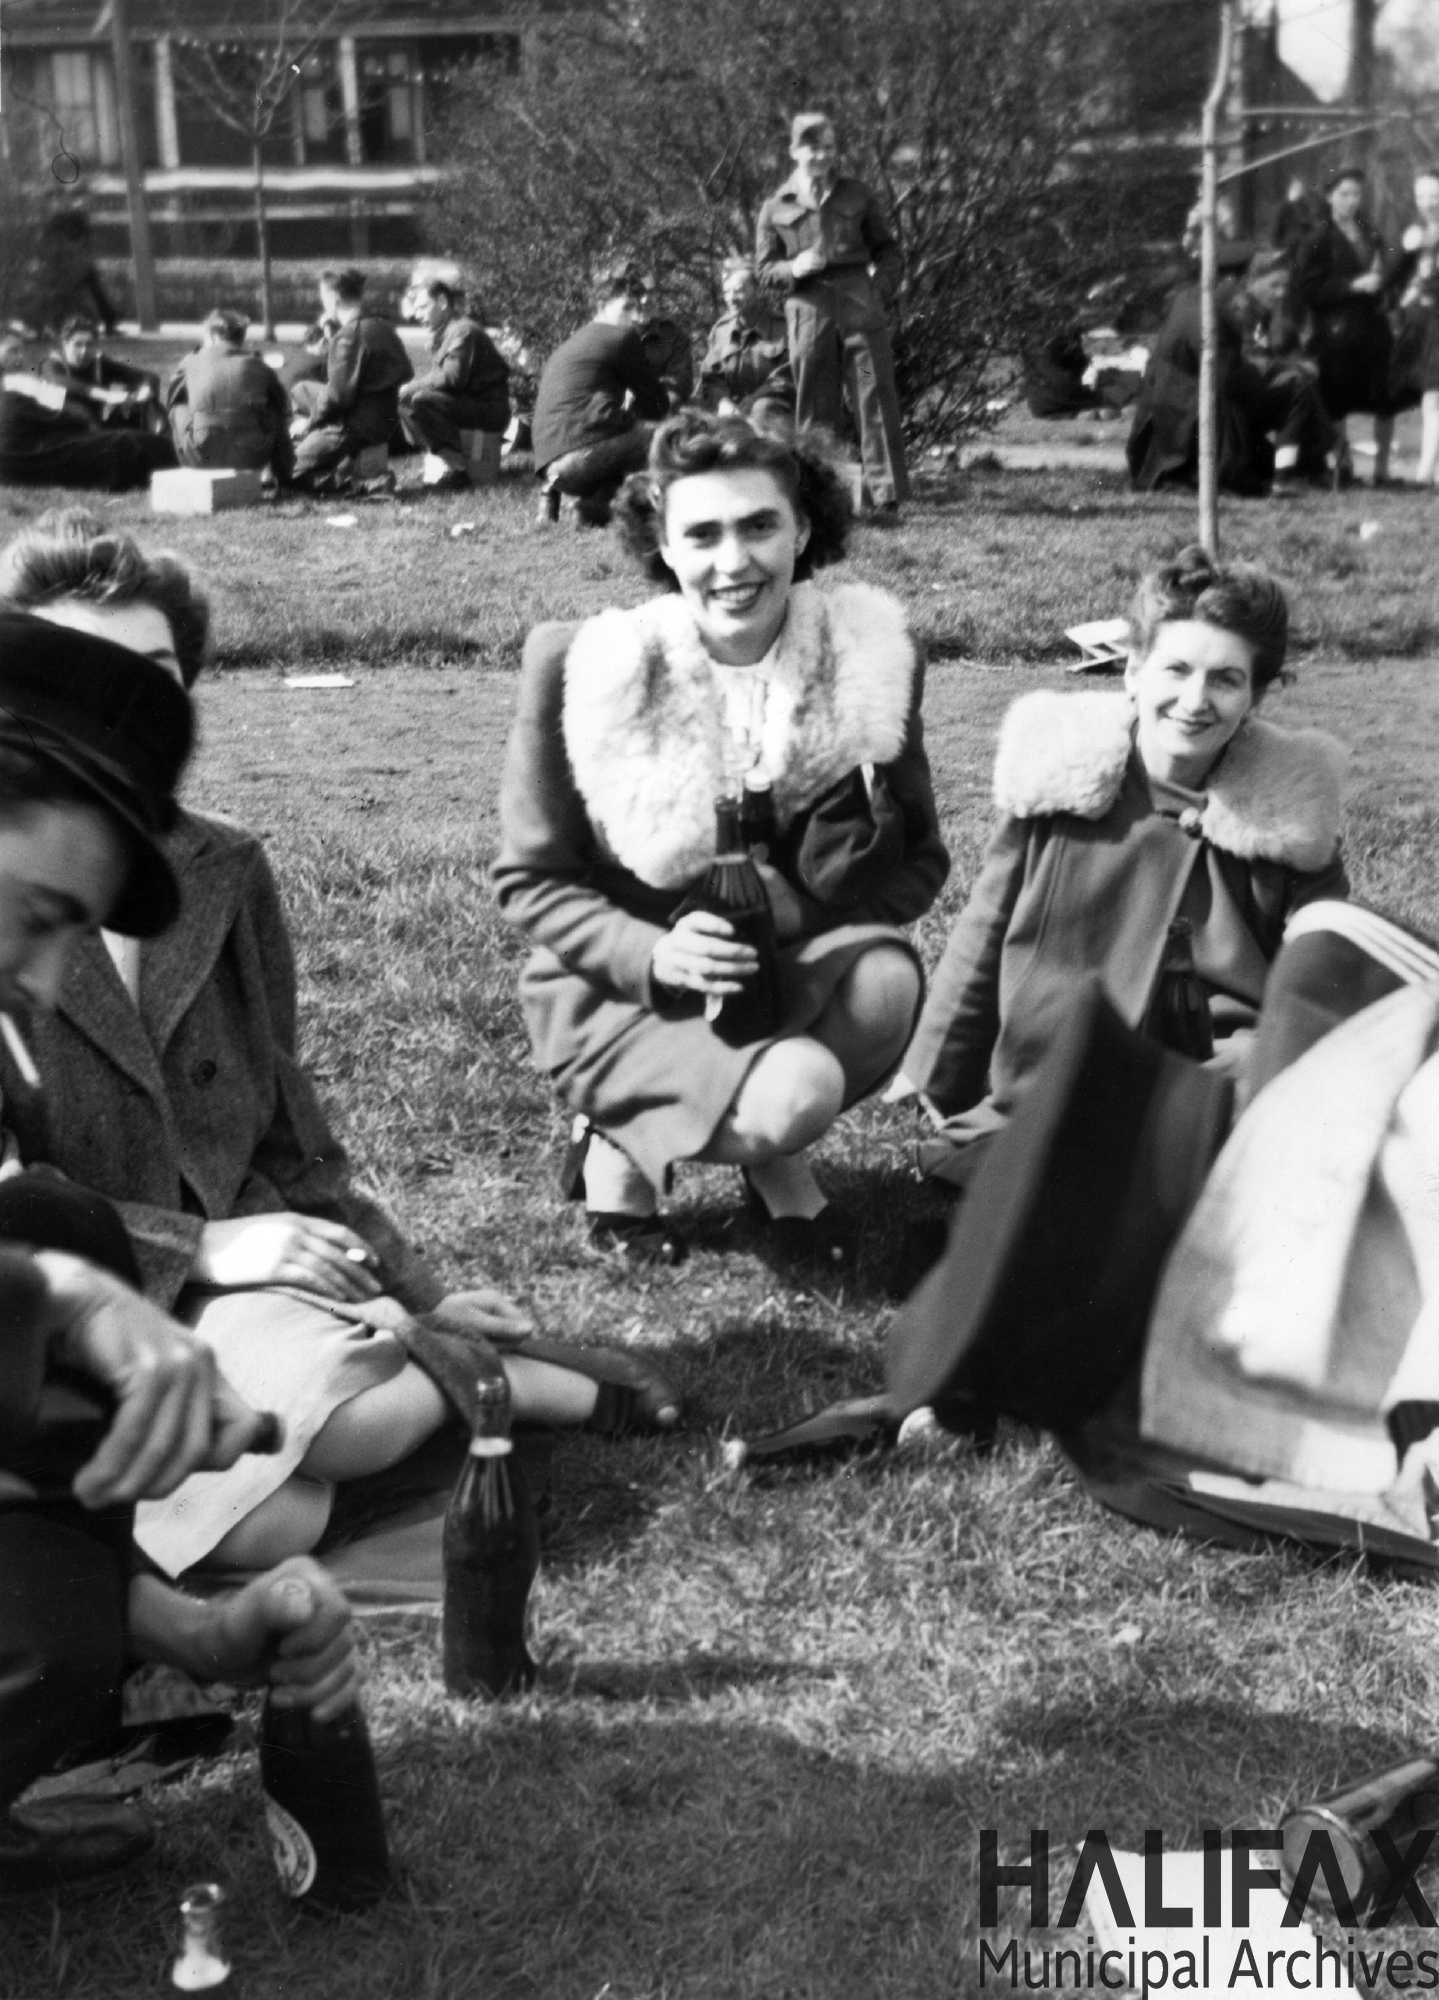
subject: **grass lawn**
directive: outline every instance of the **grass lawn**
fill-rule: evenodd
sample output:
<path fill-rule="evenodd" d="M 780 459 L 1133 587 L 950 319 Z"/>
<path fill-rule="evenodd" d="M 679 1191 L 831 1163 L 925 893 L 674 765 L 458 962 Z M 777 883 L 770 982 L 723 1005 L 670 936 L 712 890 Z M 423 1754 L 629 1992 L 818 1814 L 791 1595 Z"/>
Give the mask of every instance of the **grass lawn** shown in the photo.
<path fill-rule="evenodd" d="M 527 481 L 483 495 L 149 523 L 144 500 L 108 502 L 107 513 L 182 553 L 212 585 L 219 633 L 190 798 L 240 818 L 269 840 L 299 944 L 307 1053 L 367 1175 L 448 1274 L 490 1272 L 560 1332 L 648 1343 L 670 1355 L 689 1396 L 689 1424 L 676 1442 L 562 1442 L 536 1613 L 541 1689 L 501 1712 L 449 1703 L 437 1673 L 435 1623 L 415 1615 L 368 1622 L 369 1703 L 403 1884 L 381 1911 L 334 1928 L 290 1923 L 272 1884 L 251 1759 L 235 1756 L 154 1797 L 159 1856 L 121 1888 L 0 1918 L 0 1997 L 126 2000 L 160 1990 L 179 1889 L 212 1874 L 232 1891 L 230 1939 L 246 1996 L 563 2000 L 929 2000 L 978 1990 L 978 1829 L 996 1826 L 1004 1859 L 1026 1859 L 1030 1827 L 1049 1828 L 1057 1898 L 1086 1828 L 1138 1847 L 1148 1826 L 1194 1846 L 1203 1824 L 1269 1826 L 1284 1804 L 1430 1741 L 1439 1688 L 1438 1618 L 1428 1593 L 1346 1562 L 1202 1550 L 1128 1527 L 1083 1498 L 1052 1446 L 1013 1430 L 987 1460 L 957 1446 L 739 1481 L 721 1472 L 719 1443 L 876 1381 L 893 1304 L 884 1281 L 905 1218 L 933 1204 L 911 1179 L 908 1119 L 867 1106 L 823 1146 L 822 1173 L 857 1218 L 859 1261 L 843 1286 L 794 1290 L 762 1265 L 730 1172 L 682 1173 L 676 1202 L 698 1247 L 685 1268 L 642 1280 L 595 1256 L 553 1184 L 563 1121 L 532 1070 L 513 995 L 522 948 L 497 922 L 484 884 L 519 647 L 530 624 L 642 595 L 606 538 L 532 531 Z M 930 647 L 928 736 L 956 868 L 920 936 L 932 960 L 963 897 L 985 834 L 993 729 L 1016 692 L 1064 682 L 1065 625 L 1122 611 L 1140 565 L 1190 533 L 1191 502 L 1137 499 L 1103 474 L 975 474 L 928 490 L 898 531 L 861 530 L 847 571 L 899 590 Z M 1355 494 L 1225 509 L 1227 549 L 1268 560 L 1294 587 L 1298 682 L 1272 699 L 1277 717 L 1331 727 L 1354 749 L 1347 846 L 1358 890 L 1420 923 L 1439 928 L 1439 587 L 1434 496 Z M 353 671 L 352 690 L 291 692 L 281 674 L 323 664 Z M 994 1944 L 1025 1932 L 1026 1899 L 1005 1890 Z M 54 496 L 0 493 L 0 534 Z"/>

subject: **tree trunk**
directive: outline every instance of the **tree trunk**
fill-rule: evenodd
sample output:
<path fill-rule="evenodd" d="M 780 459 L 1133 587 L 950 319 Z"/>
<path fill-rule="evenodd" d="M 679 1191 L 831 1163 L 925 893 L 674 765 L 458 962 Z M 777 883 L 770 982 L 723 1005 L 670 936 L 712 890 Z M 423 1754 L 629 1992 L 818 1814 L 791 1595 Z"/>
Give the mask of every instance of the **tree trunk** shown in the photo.
<path fill-rule="evenodd" d="M 1228 83 L 1233 44 L 1234 18 L 1233 0 L 1221 0 L 1220 45 L 1213 82 L 1204 106 L 1202 124 L 1201 269 L 1201 354 L 1199 384 L 1198 439 L 1199 540 L 1210 556 L 1217 559 L 1219 552 L 1218 463 L 1216 250 L 1217 120 Z"/>
<path fill-rule="evenodd" d="M 135 109 L 130 37 L 126 0 L 113 0 L 111 15 L 111 40 L 122 163 L 126 186 L 132 257 L 134 266 L 137 318 L 142 331 L 154 331 L 158 320 L 153 250 L 144 185 L 141 149 Z"/>
<path fill-rule="evenodd" d="M 269 341 L 275 339 L 275 318 L 271 258 L 268 230 L 261 141 L 255 138 L 252 142 L 252 157 L 254 176 L 254 202 L 258 252 L 261 269 L 261 314 L 264 337 Z"/>

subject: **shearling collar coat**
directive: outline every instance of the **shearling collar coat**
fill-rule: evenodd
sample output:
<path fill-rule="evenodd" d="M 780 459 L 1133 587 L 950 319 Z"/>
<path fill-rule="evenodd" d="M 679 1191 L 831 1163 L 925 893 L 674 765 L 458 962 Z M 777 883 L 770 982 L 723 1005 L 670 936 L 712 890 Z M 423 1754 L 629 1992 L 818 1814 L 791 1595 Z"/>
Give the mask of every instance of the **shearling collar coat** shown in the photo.
<path fill-rule="evenodd" d="M 950 938 L 903 1068 L 963 1143 L 1004 1122 L 1080 981 L 1097 973 L 1125 1019 L 1137 1026 L 1153 993 L 1169 925 L 1182 911 L 1194 921 L 1196 962 L 1220 1033 L 1253 1020 L 1289 914 L 1317 896 L 1344 897 L 1348 887 L 1339 853 L 1343 748 L 1320 731 L 1282 729 L 1253 716 L 1233 739 L 1213 772 L 1202 806 L 1176 810 L 1158 798 L 1133 747 L 1131 707 L 1123 694 L 1075 695 L 1039 691 L 1014 703 L 1001 729 L 993 786 L 1001 818 L 968 902 Z"/>
<path fill-rule="evenodd" d="M 436 1304 L 443 1291 L 378 1205 L 353 1189 L 346 1159 L 296 1053 L 295 963 L 276 888 L 263 848 L 251 835 L 223 820 L 182 812 L 165 845 L 183 893 L 181 915 L 171 929 L 142 947 L 139 1009 L 130 999 L 102 939 L 95 933 L 78 941 L 54 1016 L 34 1022 L 34 1049 L 45 1084 L 43 1097 L 27 1090 L 5 1054 L 0 1054 L 0 1123 L 15 1136 L 24 1165 L 49 1164 L 114 1202 L 130 1234 L 149 1297 L 168 1310 L 186 1282 L 204 1222 L 291 1209 L 345 1223 L 370 1242 L 382 1259 L 384 1288 L 414 1312 Z"/>

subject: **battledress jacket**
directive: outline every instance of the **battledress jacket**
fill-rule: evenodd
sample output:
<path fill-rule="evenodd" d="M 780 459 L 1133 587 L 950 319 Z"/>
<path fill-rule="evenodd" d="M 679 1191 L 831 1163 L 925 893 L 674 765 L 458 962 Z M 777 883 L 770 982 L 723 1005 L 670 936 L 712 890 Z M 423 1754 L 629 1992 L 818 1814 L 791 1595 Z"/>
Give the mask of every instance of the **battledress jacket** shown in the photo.
<path fill-rule="evenodd" d="M 1287 919 L 1303 903 L 1349 892 L 1339 850 L 1343 748 L 1321 731 L 1283 729 L 1253 717 L 1228 745 L 1197 804 L 1184 812 L 1162 811 L 1133 744 L 1131 705 L 1123 694 L 1069 695 L 1040 690 L 1015 702 L 1001 727 L 993 791 L 1001 816 L 974 887 L 946 948 L 902 1071 L 947 1119 L 957 1145 L 998 1128 L 1008 1116 L 1083 982 L 1097 973 L 1125 1020 L 1138 1026 L 1154 990 L 1170 923 L 1182 912 L 1194 923 L 1196 964 L 1220 1032 L 1252 1022 Z"/>
<path fill-rule="evenodd" d="M 569 1104 L 614 1137 L 658 1187 L 672 1162 L 702 1150 L 759 1048 L 731 1048 L 707 1030 L 700 996 L 657 993 L 650 974 L 653 949 L 715 856 L 714 799 L 727 789 L 716 673 L 682 601 L 675 593 L 574 625 L 542 625 L 529 637 L 501 795 L 501 845 L 493 875 L 501 911 L 535 946 L 521 979 L 521 1002 L 537 1061 Z M 770 859 L 801 897 L 805 934 L 782 949 L 782 977 L 812 1020 L 855 956 L 894 939 L 930 906 L 948 873 L 919 720 L 924 671 L 900 605 L 885 593 L 857 583 L 826 589 L 796 584 L 777 655 L 778 692 L 765 725 L 764 762 L 773 782 L 780 839 Z M 881 870 L 822 900 L 806 892 L 802 850 L 820 803 L 868 764 L 880 771 L 903 836 Z M 781 1032 L 803 1032 L 804 1014 Z"/>
<path fill-rule="evenodd" d="M 435 1305 L 444 1291 L 378 1204 L 352 1187 L 347 1158 L 296 1055 L 296 991 L 292 949 L 271 870 L 258 840 L 225 820 L 182 812 L 165 845 L 183 892 L 181 914 L 169 931 L 143 945 L 138 1011 L 98 933 L 77 941 L 54 1015 L 34 1022 L 34 1048 L 45 1083 L 44 1095 L 28 1092 L 5 1056 L 0 1056 L 0 1122 L 14 1135 L 25 1166 L 47 1163 L 112 1201 L 128 1229 L 149 1298 L 168 1311 L 187 1282 L 204 1222 L 292 1210 L 346 1224 L 379 1255 L 381 1286 L 414 1313 Z"/>

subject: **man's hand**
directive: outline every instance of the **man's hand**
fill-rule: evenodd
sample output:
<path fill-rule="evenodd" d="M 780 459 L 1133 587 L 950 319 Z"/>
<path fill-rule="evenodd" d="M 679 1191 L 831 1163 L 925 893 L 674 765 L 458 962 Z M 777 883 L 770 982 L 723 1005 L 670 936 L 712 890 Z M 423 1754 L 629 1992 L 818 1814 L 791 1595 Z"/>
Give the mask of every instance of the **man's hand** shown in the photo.
<path fill-rule="evenodd" d="M 651 968 L 653 979 L 663 988 L 721 995 L 742 992 L 745 981 L 757 974 L 759 962 L 755 949 L 736 940 L 733 927 L 726 919 L 704 911 L 690 911 L 658 940 L 652 953 Z"/>
<path fill-rule="evenodd" d="M 339 1715 L 355 1701 L 361 1678 L 348 1603 L 334 1579 L 309 1558 L 297 1557 L 282 1563 L 225 1598 L 203 1601 L 187 1596 L 151 1575 L 136 1576 L 131 1585 L 129 1608 L 130 1640 L 139 1656 L 173 1665 L 201 1680 L 267 1688 L 277 1707 L 311 1709 L 322 1723 Z"/>
<path fill-rule="evenodd" d="M 536 1331 L 536 1324 L 532 1316 L 501 1292 L 488 1288 L 475 1288 L 449 1293 L 424 1317 L 433 1320 L 442 1327 L 447 1323 L 469 1332 L 476 1332 L 501 1345 L 515 1342 Z"/>
<path fill-rule="evenodd" d="M 794 278 L 801 279 L 826 269 L 826 258 L 822 247 L 817 244 L 800 252 L 791 262 L 791 270 Z"/>
<path fill-rule="evenodd" d="M 39 1252 L 36 1258 L 49 1287 L 51 1351 L 57 1359 L 92 1377 L 113 1391 L 118 1403 L 114 1421 L 95 1453 L 74 1477 L 73 1492 L 82 1505 L 94 1509 L 165 1496 L 194 1469 L 225 1470 L 258 1440 L 264 1420 L 239 1397 L 217 1369 L 212 1352 L 196 1337 L 110 1275 L 77 1258 L 58 1252 Z"/>
<path fill-rule="evenodd" d="M 374 1273 L 375 1255 L 363 1238 L 343 1225 L 292 1212 L 282 1212 L 204 1224 L 190 1274 L 195 1281 L 229 1290 L 284 1284 L 346 1302 L 363 1302 L 379 1296 L 382 1287 Z"/>

